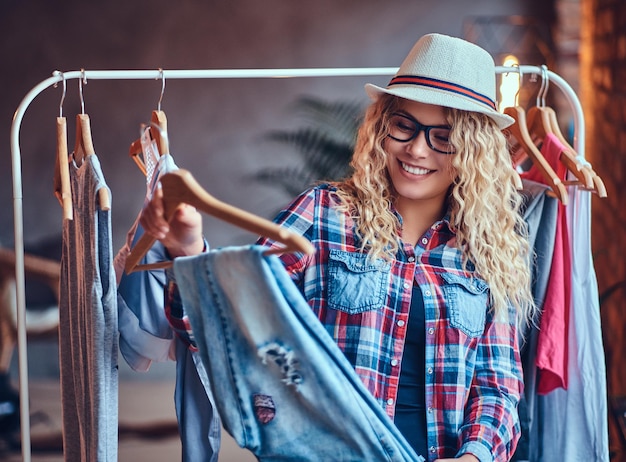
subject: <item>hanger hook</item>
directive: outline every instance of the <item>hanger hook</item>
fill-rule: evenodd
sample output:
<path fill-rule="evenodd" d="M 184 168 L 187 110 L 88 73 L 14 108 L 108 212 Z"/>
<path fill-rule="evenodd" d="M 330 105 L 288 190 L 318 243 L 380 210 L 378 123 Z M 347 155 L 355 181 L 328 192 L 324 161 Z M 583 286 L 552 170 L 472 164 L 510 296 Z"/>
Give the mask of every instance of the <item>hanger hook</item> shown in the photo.
<path fill-rule="evenodd" d="M 542 67 L 541 69 L 541 82 L 539 90 L 537 91 L 536 100 L 536 106 L 539 107 L 541 106 L 542 96 L 545 85 L 544 71 Z"/>
<path fill-rule="evenodd" d="M 517 72 L 519 76 L 517 90 L 514 96 L 514 104 L 519 107 L 519 96 L 520 94 L 523 81 L 523 73 L 519 63 L 515 63 L 514 62 L 513 67 L 517 69 Z"/>
<path fill-rule="evenodd" d="M 62 79 L 63 89 L 62 96 L 59 105 L 59 117 L 63 117 L 63 105 L 66 94 L 66 80 L 63 72 L 57 70 L 53 72 L 53 75 L 58 76 L 60 75 Z M 58 83 L 54 85 L 55 89 L 57 87 Z"/>
<path fill-rule="evenodd" d="M 161 105 L 164 94 L 165 88 L 165 81 L 164 72 L 162 68 L 159 68 L 159 73 L 161 80 L 162 83 L 160 96 L 158 101 L 157 108 L 158 111 L 161 111 Z"/>
<path fill-rule="evenodd" d="M 543 80 L 543 91 L 541 94 L 541 105 L 545 107 L 546 103 L 546 97 L 548 94 L 548 88 L 550 85 L 550 78 L 548 74 L 548 68 L 549 67 L 542 63 L 541 68 L 541 77 Z"/>
<path fill-rule="evenodd" d="M 85 114 L 84 110 L 85 106 L 83 94 L 83 84 L 85 85 L 87 84 L 87 80 L 85 70 L 84 68 L 81 68 L 81 77 L 79 80 L 79 89 L 81 108 L 81 114 Z"/>

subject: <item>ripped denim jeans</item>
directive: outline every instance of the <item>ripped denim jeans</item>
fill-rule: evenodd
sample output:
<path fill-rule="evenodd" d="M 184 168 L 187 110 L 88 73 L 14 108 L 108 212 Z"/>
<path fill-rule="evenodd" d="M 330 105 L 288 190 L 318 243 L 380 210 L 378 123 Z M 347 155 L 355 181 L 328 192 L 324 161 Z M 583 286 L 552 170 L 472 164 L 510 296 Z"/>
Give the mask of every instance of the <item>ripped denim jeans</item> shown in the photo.
<path fill-rule="evenodd" d="M 423 462 L 424 458 L 416 454 L 362 383 L 347 360 L 313 313 L 277 257 L 264 255 L 260 246 L 226 248 L 191 257 L 177 258 L 174 263 L 174 274 L 202 361 L 206 368 L 218 411 L 225 429 L 241 447 L 249 449 L 260 461 L 372 461 Z"/>

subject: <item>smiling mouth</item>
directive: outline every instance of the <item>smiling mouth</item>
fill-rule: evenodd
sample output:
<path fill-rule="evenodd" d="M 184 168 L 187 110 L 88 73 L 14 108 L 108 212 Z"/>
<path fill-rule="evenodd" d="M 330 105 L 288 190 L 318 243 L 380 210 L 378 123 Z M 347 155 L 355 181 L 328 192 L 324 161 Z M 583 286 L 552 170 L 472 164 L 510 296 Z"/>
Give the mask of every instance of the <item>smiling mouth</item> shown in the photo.
<path fill-rule="evenodd" d="M 401 168 L 405 171 L 412 174 L 417 175 L 425 175 L 434 172 L 434 170 L 431 170 L 423 168 L 411 166 L 403 162 L 400 162 Z"/>

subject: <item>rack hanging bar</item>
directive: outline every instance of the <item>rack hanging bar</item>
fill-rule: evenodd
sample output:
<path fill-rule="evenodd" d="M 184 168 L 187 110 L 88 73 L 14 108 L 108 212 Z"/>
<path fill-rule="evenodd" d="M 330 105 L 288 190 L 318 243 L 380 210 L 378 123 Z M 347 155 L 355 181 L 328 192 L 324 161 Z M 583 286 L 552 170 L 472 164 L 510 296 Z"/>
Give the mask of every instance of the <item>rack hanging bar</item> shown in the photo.
<path fill-rule="evenodd" d="M 112 80 L 207 79 L 224 79 L 316 77 L 369 76 L 394 75 L 398 67 L 377 67 L 373 68 L 316 68 L 272 69 L 216 69 L 194 70 L 81 70 L 62 72 L 57 70 L 48 78 L 35 85 L 24 97 L 14 114 L 10 134 L 12 165 L 14 215 L 15 273 L 16 288 L 17 330 L 21 435 L 21 442 L 23 462 L 31 462 L 29 406 L 28 399 L 28 377 L 24 266 L 24 257 L 21 158 L 19 139 L 22 120 L 27 109 L 33 100 L 46 89 L 59 83 L 64 79 Z M 576 94 L 568 83 L 556 73 L 548 70 L 547 74 L 550 81 L 562 90 L 574 113 L 574 146 L 580 157 L 584 156 L 584 117 L 581 104 Z M 496 73 L 520 72 L 524 75 L 531 74 L 542 75 L 542 69 L 538 66 L 521 65 L 513 67 L 496 66 Z"/>

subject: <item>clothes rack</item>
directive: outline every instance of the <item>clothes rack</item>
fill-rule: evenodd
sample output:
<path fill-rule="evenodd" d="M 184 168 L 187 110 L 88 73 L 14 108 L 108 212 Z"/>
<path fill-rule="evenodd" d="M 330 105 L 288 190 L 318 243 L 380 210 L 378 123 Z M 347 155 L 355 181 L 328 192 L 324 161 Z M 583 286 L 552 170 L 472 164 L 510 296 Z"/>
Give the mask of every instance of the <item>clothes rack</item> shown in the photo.
<path fill-rule="evenodd" d="M 12 165 L 14 218 L 15 272 L 17 313 L 17 332 L 22 455 L 24 462 L 30 462 L 31 458 L 27 360 L 27 343 L 25 317 L 25 294 L 22 189 L 20 138 L 20 130 L 23 117 L 31 102 L 44 90 L 71 79 L 100 80 L 158 80 L 187 79 L 227 79 L 234 78 L 243 79 L 316 77 L 369 76 L 392 76 L 397 71 L 397 67 L 380 67 L 376 68 L 312 68 L 290 69 L 257 69 L 165 70 L 80 70 L 64 72 L 54 71 L 52 76 L 38 83 L 25 95 L 14 114 L 10 134 Z M 562 91 L 573 112 L 574 122 L 574 136 L 573 145 L 580 157 L 584 159 L 585 136 L 584 129 L 584 117 L 580 101 L 573 89 L 562 77 L 552 71 L 543 69 L 539 66 L 522 65 L 513 67 L 497 66 L 496 74 L 517 73 L 524 75 L 532 75 L 547 76 L 550 82 Z"/>

